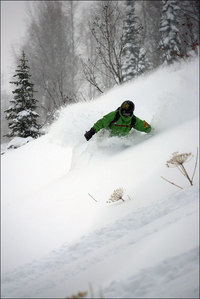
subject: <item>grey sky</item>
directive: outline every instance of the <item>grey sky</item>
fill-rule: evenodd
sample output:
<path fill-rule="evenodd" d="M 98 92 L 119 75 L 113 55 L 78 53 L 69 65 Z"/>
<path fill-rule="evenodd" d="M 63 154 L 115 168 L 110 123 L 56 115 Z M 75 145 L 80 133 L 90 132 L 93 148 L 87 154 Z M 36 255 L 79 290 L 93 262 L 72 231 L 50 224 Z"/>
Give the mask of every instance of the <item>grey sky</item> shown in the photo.
<path fill-rule="evenodd" d="M 13 66 L 14 59 L 13 58 L 13 54 L 12 47 L 18 49 L 19 44 L 20 46 L 20 41 L 23 37 L 25 32 L 25 8 L 28 1 L 1 1 L 1 75 L 3 75 L 3 88 L 10 87 L 8 82 L 13 74 L 13 69 L 15 70 L 16 66 Z"/>

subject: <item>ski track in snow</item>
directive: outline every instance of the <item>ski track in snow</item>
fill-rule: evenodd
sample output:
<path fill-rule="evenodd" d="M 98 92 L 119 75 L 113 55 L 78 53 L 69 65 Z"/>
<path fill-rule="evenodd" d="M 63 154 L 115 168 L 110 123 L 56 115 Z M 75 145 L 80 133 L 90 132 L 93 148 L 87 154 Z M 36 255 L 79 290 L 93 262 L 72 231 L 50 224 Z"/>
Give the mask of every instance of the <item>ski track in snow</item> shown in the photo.
<path fill-rule="evenodd" d="M 68 286 L 68 281 L 94 265 L 122 252 L 127 248 L 134 245 L 141 240 L 179 221 L 183 218 L 193 216 L 197 212 L 196 201 L 191 202 L 190 193 L 189 188 L 184 194 L 180 190 L 174 198 L 170 197 L 159 201 L 146 207 L 140 208 L 110 225 L 106 226 L 80 238 L 81 239 L 73 244 L 64 243 L 62 247 L 57 250 L 52 251 L 48 257 L 28 264 L 10 272 L 5 273 L 2 282 L 2 291 L 7 297 L 34 298 L 42 297 L 43 290 L 46 298 L 46 290 L 49 289 L 49 295 L 51 298 L 51 289 L 64 284 L 67 292 Z M 190 275 L 190 268 L 193 269 L 197 259 L 197 248 L 195 248 L 175 258 L 168 259 L 155 267 L 150 268 L 130 277 L 126 280 L 121 282 L 125 286 L 121 289 L 117 282 L 113 282 L 104 290 L 107 297 L 110 298 L 117 295 L 122 298 L 128 298 L 130 294 L 125 292 L 126 288 L 131 284 L 131 289 L 134 295 L 142 298 L 150 288 L 152 293 L 156 285 L 159 273 L 163 274 L 160 283 L 163 284 L 173 280 L 181 275 Z M 194 298 L 197 293 L 197 289 L 193 289 Z M 109 208 L 116 208 L 116 206 L 112 206 Z M 167 264 L 169 268 L 165 271 Z M 198 190 L 196 190 L 197 197 L 198 197 Z"/>
<path fill-rule="evenodd" d="M 139 274 L 132 276 L 125 280 L 118 282 L 114 281 L 106 288 L 103 291 L 105 298 L 116 298 L 116 293 L 119 298 L 198 298 L 199 290 L 196 286 L 198 283 L 198 270 L 194 271 L 194 266 L 198 258 L 199 254 L 199 249 L 195 248 L 185 253 L 175 257 L 166 259 L 166 260 L 155 267 L 148 268 L 140 271 Z M 179 285 L 179 290 L 183 289 L 180 295 L 180 291 L 174 294 L 175 286 Z M 188 286 L 184 281 L 190 281 L 193 280 L 193 284 Z M 168 285 L 168 290 L 166 294 L 166 285 Z"/>

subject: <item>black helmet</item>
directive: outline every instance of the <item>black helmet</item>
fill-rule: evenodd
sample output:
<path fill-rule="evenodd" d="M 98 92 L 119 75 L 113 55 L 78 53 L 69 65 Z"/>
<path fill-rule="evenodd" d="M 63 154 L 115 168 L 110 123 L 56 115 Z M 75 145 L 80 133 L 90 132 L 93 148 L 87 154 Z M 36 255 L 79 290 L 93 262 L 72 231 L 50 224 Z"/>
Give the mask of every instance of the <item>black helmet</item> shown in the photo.
<path fill-rule="evenodd" d="M 121 106 L 120 109 L 121 114 L 126 117 L 129 117 L 133 115 L 133 110 L 134 112 L 135 107 L 134 103 L 132 101 L 126 100 L 128 101 L 124 101 Z"/>

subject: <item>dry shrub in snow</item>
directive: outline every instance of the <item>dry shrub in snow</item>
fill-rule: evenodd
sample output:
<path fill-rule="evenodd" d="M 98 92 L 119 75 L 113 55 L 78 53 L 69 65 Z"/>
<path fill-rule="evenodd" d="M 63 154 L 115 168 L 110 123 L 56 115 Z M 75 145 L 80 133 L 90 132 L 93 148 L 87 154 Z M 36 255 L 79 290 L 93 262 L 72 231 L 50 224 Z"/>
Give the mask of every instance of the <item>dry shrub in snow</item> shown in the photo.
<path fill-rule="evenodd" d="M 88 293 L 89 292 L 79 292 L 75 295 L 71 295 L 70 297 L 66 297 L 66 299 L 73 298 L 74 299 L 85 298 Z"/>
<path fill-rule="evenodd" d="M 89 282 L 89 292 L 85 291 L 83 292 L 79 292 L 76 294 L 71 295 L 71 296 L 65 298 L 67 299 L 74 298 L 72 299 L 88 298 L 94 298 L 94 294 L 92 285 Z M 101 288 L 99 290 L 99 294 L 98 298 L 104 298 Z M 97 298 L 96 296 L 95 298 Z"/>
<path fill-rule="evenodd" d="M 193 157 L 191 152 L 189 153 L 183 153 L 179 154 L 178 152 L 174 152 L 172 155 L 171 159 L 166 162 L 166 166 L 169 167 L 177 167 L 177 168 L 186 178 L 190 183 L 192 186 L 193 184 L 193 180 L 197 165 L 198 155 L 198 148 L 197 150 L 196 159 L 194 168 L 193 173 L 191 177 L 189 176 L 188 172 L 183 164 L 191 160 L 192 156 Z M 173 183 L 162 177 L 160 177 L 172 184 L 182 189 L 184 189 L 183 188 Z"/>
<path fill-rule="evenodd" d="M 176 166 L 178 167 L 179 165 L 183 165 L 184 163 L 190 159 L 192 154 L 190 153 L 186 153 L 178 154 L 178 152 L 174 152 L 172 155 L 172 158 L 171 159 L 167 161 L 166 166 L 168 167 L 172 166 Z"/>
<path fill-rule="evenodd" d="M 107 202 L 108 203 L 115 202 L 119 200 L 125 201 L 124 200 L 122 197 L 124 192 L 123 188 L 117 188 L 119 189 L 115 189 L 114 191 Z"/>

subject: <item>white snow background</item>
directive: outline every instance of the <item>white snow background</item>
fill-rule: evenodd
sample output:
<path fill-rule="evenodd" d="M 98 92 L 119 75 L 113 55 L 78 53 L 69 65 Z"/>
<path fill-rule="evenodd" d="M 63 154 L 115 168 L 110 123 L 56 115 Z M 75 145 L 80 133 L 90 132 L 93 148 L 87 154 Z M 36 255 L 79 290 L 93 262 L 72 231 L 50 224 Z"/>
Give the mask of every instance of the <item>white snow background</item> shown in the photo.
<path fill-rule="evenodd" d="M 194 157 L 184 166 L 192 176 L 199 142 L 198 137 L 199 118 L 198 111 L 199 81 L 198 58 L 192 60 L 163 67 L 128 83 L 114 88 L 94 101 L 74 104 L 61 109 L 58 119 L 51 125 L 45 135 L 16 149 L 9 149 L 1 157 L 2 168 L 1 179 L 1 223 L 2 271 L 1 276 L 2 298 L 65 298 L 79 292 L 88 292 L 87 298 L 199 298 L 199 227 L 198 184 L 199 162 L 194 178 L 194 185 L 190 186 L 189 181 L 175 168 L 167 168 L 166 163 L 177 150 L 179 153 L 192 152 Z M 100 132 L 87 142 L 83 134 L 102 116 L 116 109 L 125 100 L 132 100 L 135 104 L 135 115 L 151 123 L 153 130 L 149 135 L 135 130 L 126 138 L 110 137 L 106 132 Z M 124 202 L 106 203 L 115 189 L 124 188 Z M 161 176 L 181 186 L 183 190 L 163 180 Z"/>

